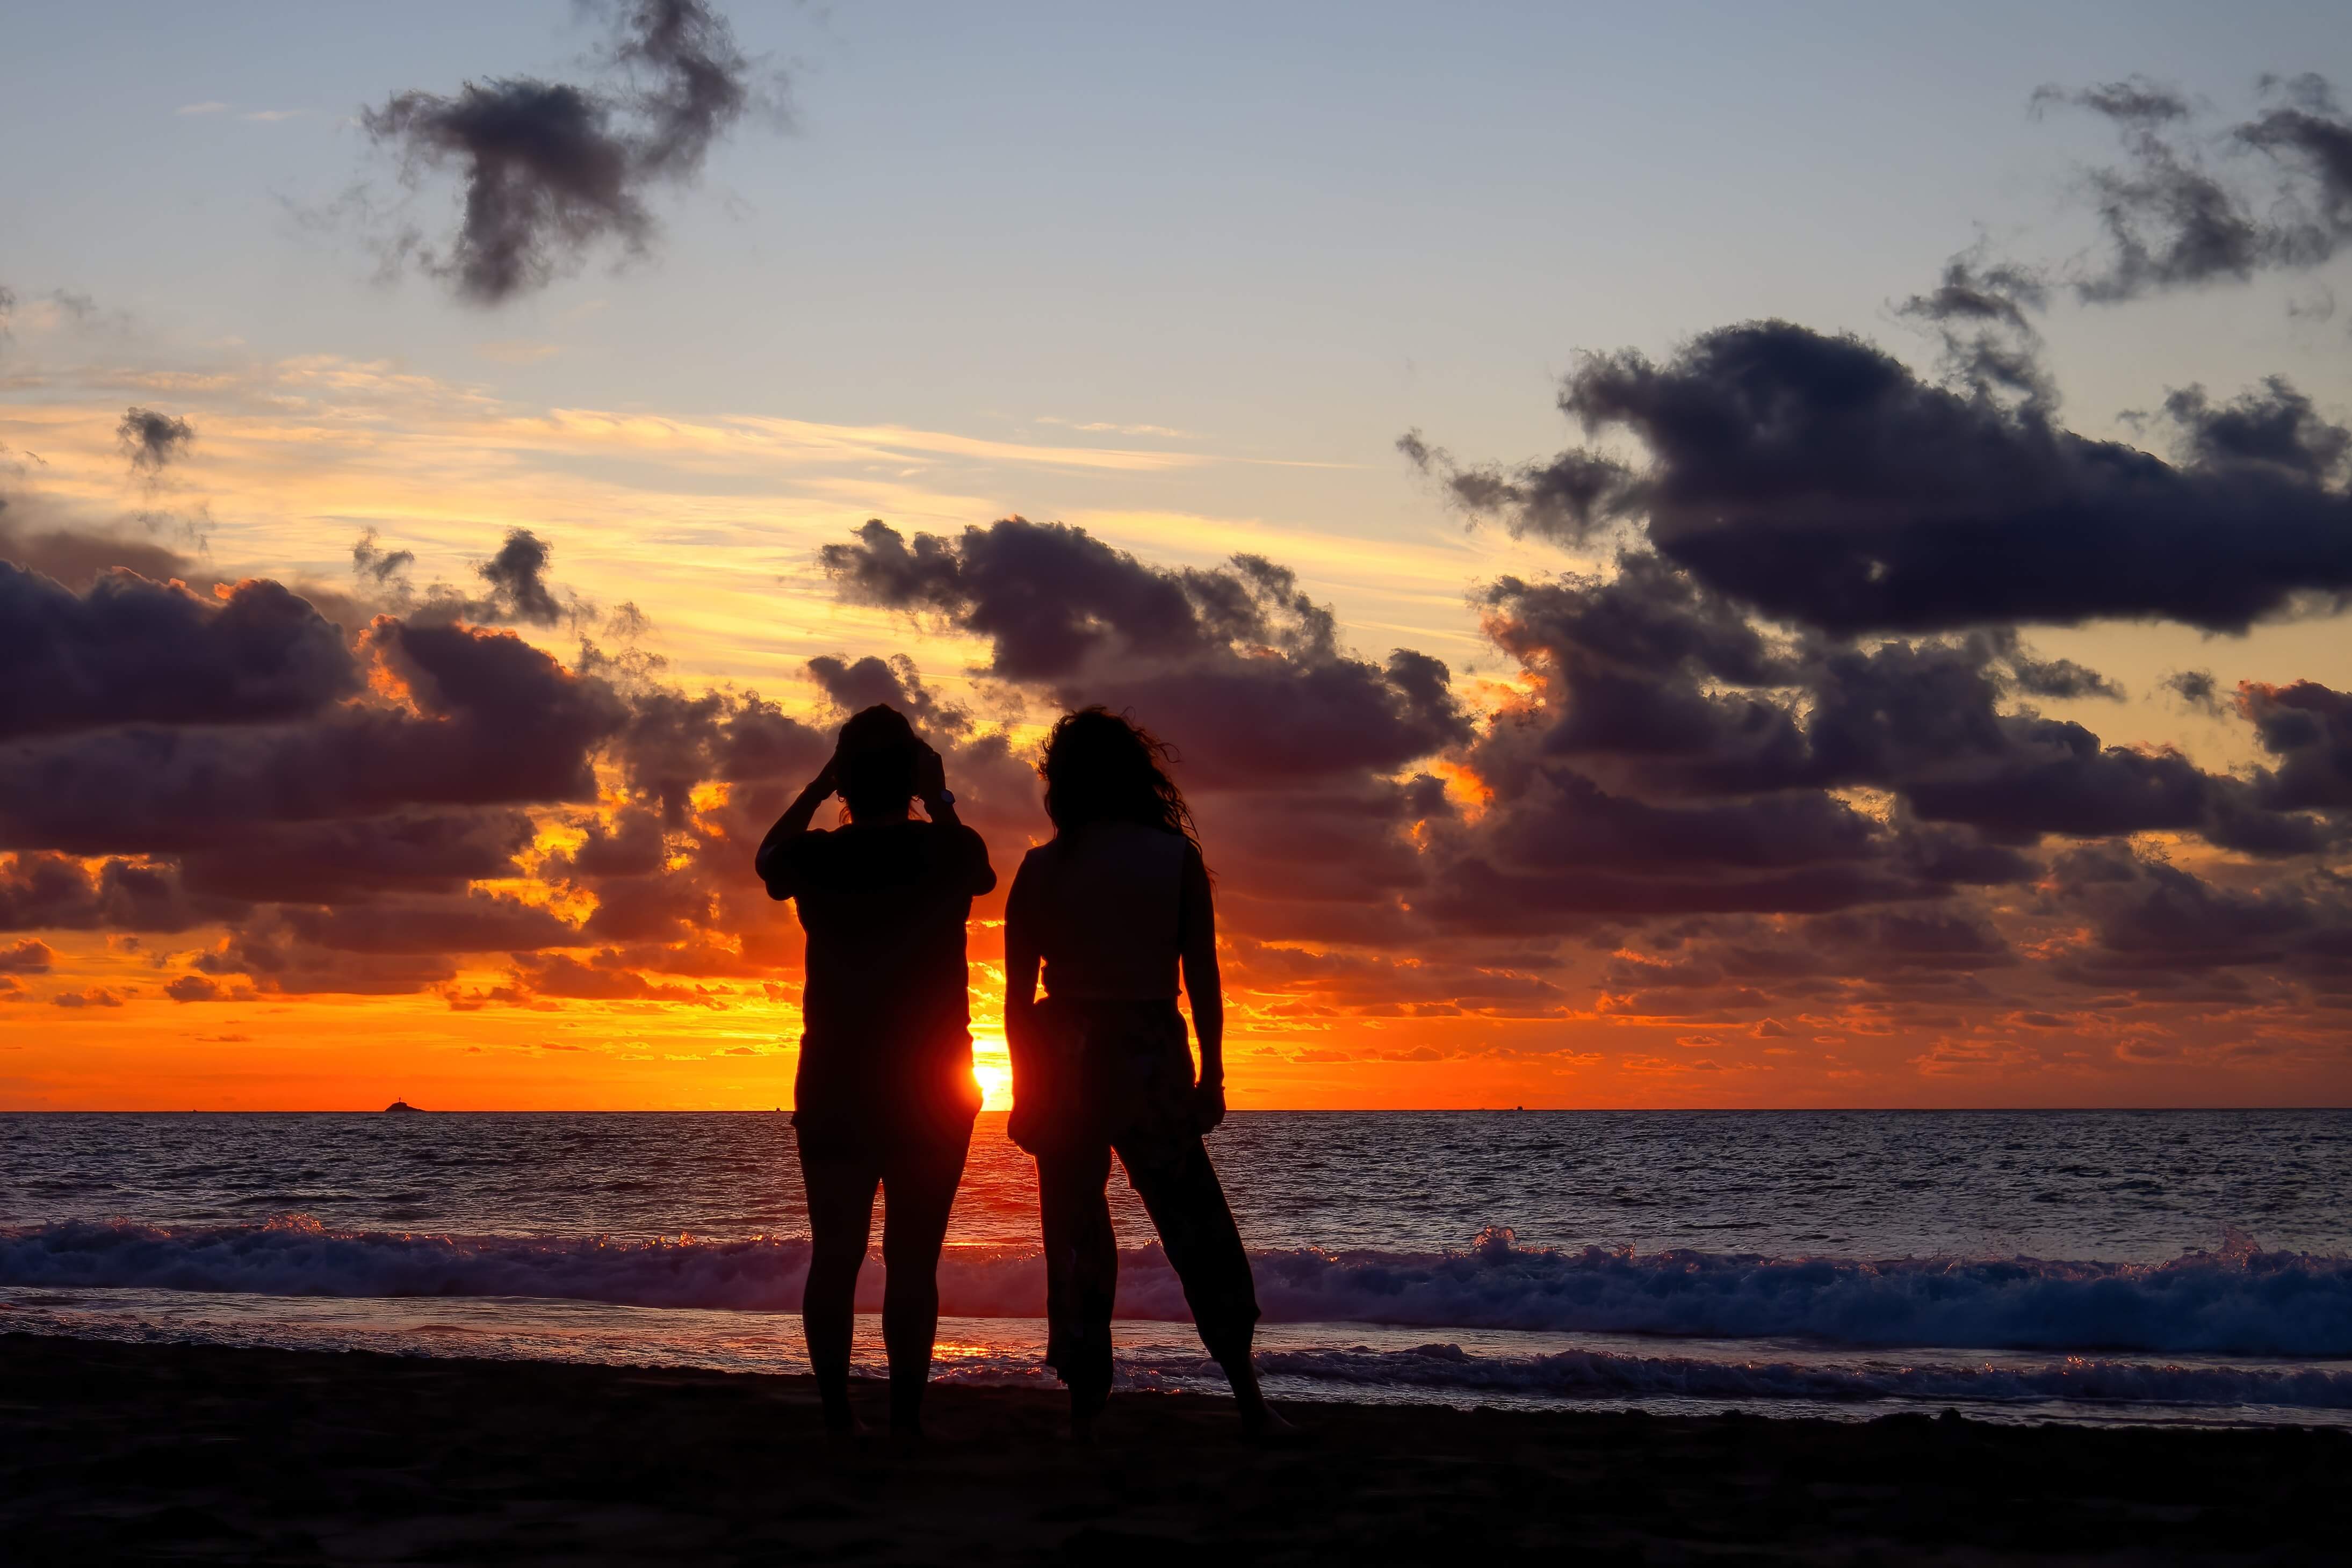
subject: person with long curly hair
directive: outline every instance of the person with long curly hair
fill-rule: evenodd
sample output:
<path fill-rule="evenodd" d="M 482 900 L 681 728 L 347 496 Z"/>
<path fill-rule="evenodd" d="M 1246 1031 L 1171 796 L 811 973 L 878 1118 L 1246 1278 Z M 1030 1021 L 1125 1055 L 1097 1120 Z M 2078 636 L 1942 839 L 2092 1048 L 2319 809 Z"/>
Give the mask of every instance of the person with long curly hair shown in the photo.
<path fill-rule="evenodd" d="M 1263 1398 L 1250 1353 L 1258 1308 L 1246 1252 L 1202 1136 L 1223 1120 L 1223 1008 L 1212 883 L 1190 811 L 1167 767 L 1171 751 L 1127 717 L 1093 706 L 1061 717 L 1050 734 L 1039 764 L 1054 839 L 1027 852 L 1007 899 L 1005 1024 L 1014 1075 L 1010 1135 L 1036 1158 L 1048 1290 L 1048 1361 L 1070 1390 L 1073 1431 L 1083 1437 L 1106 1405 L 1112 1375 L 1111 1322 L 1118 1258 L 1105 1188 L 1115 1151 L 1155 1224 L 1206 1347 L 1229 1377 L 1245 1425 L 1255 1433 L 1286 1427 Z M 1200 1048 L 1197 1073 L 1177 1001 L 1180 973 Z"/>

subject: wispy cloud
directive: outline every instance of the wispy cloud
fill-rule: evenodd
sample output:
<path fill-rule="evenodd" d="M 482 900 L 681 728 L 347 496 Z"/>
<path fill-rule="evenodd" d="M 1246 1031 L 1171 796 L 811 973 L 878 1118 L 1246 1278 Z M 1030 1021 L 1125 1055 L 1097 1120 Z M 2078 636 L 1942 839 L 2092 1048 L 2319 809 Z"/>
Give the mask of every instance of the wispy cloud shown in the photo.
<path fill-rule="evenodd" d="M 207 100 L 183 105 L 174 110 L 175 114 L 182 116 L 196 116 L 220 113 L 228 110 L 232 106 L 226 102 L 215 100 Z"/>
<path fill-rule="evenodd" d="M 249 111 L 239 116 L 244 121 L 276 122 L 300 116 L 307 111 L 298 109 L 285 110 L 268 110 Z"/>
<path fill-rule="evenodd" d="M 474 351 L 482 358 L 501 364 L 526 365 L 542 361 L 562 353 L 562 345 L 527 340 L 513 339 L 488 340 L 476 344 Z"/>
<path fill-rule="evenodd" d="M 1179 429 L 1151 423 L 1123 423 L 1101 421 L 1080 422 L 1055 415 L 1039 415 L 1034 423 L 1066 428 L 1084 433 L 1096 433 L 1173 439 L 1195 439 L 1194 434 Z"/>

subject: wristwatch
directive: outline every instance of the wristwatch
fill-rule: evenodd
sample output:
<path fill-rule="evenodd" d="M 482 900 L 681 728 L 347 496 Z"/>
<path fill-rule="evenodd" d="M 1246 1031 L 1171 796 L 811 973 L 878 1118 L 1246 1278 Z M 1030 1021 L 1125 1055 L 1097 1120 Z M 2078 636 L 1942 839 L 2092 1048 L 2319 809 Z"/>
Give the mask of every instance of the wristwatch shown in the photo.
<path fill-rule="evenodd" d="M 927 803 L 933 803 L 951 807 L 956 804 L 956 797 L 951 790 L 943 789 L 936 795 L 928 799 Z"/>

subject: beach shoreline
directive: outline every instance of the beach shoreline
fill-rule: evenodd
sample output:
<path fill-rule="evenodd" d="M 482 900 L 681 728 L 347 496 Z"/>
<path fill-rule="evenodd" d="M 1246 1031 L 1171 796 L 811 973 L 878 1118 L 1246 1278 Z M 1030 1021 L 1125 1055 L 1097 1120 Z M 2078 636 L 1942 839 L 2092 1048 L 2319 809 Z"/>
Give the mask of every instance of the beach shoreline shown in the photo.
<path fill-rule="evenodd" d="M 1094 1447 L 1075 1448 L 1062 1437 L 1062 1400 L 1048 1391 L 944 1385 L 932 1392 L 933 1439 L 908 1452 L 882 1440 L 829 1445 L 806 1377 L 83 1340 L 0 1334 L 0 1521 L 14 1562 L 1091 1562 L 1522 1561 L 1570 1552 L 1621 1561 L 2000 1561 L 2301 1562 L 2333 1554 L 2352 1525 L 2352 1432 L 2288 1427 L 2236 1430 L 1997 1426 L 1918 1413 L 1866 1421 L 1316 1404 L 1297 1408 L 1308 1440 L 1270 1450 L 1244 1443 L 1226 1401 L 1182 1395 L 1119 1394 Z"/>

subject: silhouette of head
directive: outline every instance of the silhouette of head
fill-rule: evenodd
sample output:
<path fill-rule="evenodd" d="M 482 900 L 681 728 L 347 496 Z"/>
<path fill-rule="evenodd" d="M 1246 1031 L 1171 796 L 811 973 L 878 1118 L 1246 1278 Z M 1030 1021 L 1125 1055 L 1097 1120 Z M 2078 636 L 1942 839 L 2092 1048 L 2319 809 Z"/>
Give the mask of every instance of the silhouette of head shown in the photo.
<path fill-rule="evenodd" d="M 907 718 L 888 705 L 876 705 L 857 712 L 843 727 L 835 747 L 836 784 L 854 819 L 887 820 L 904 816 L 915 789 L 919 744 Z"/>
<path fill-rule="evenodd" d="M 1125 716 L 1097 706 L 1064 715 L 1049 734 L 1037 768 L 1045 784 L 1045 809 L 1058 833 L 1097 822 L 1128 822 L 1178 834 L 1197 842 L 1192 819 L 1180 789 L 1165 768 L 1175 758 L 1172 748 Z"/>

